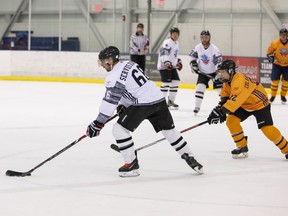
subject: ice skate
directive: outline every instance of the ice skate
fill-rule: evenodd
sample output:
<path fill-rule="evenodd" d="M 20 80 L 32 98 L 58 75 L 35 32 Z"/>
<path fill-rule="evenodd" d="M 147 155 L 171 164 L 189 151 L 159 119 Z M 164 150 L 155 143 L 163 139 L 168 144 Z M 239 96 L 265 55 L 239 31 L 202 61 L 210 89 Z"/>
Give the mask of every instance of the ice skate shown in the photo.
<path fill-rule="evenodd" d="M 243 159 L 248 157 L 248 149 L 247 145 L 241 148 L 237 148 L 231 151 L 232 157 L 232 158 L 237 159 Z"/>
<path fill-rule="evenodd" d="M 284 104 L 285 105 L 287 101 L 287 100 L 285 96 L 281 96 L 281 100 L 282 104 Z"/>
<path fill-rule="evenodd" d="M 288 161 L 288 151 L 285 155 L 285 157 Z"/>
<path fill-rule="evenodd" d="M 270 101 L 272 104 L 275 99 L 275 96 L 271 96 L 270 99 Z"/>
<path fill-rule="evenodd" d="M 174 101 L 170 100 L 168 100 L 168 108 L 174 109 L 177 110 L 179 109 L 179 105 L 175 104 Z"/>
<path fill-rule="evenodd" d="M 195 107 L 194 111 L 193 109 L 194 115 L 195 117 L 200 110 L 200 108 L 199 107 Z"/>
<path fill-rule="evenodd" d="M 122 177 L 135 177 L 140 175 L 139 170 L 138 172 L 139 166 L 138 161 L 136 157 L 132 162 L 133 163 L 128 164 L 125 164 L 121 167 L 120 167 L 118 171 L 119 171 L 119 176 Z"/>
<path fill-rule="evenodd" d="M 200 174 L 203 174 L 203 167 L 200 163 L 199 164 L 193 156 L 189 156 L 187 153 L 185 153 L 180 157 L 185 160 L 188 165 L 194 170 Z"/>

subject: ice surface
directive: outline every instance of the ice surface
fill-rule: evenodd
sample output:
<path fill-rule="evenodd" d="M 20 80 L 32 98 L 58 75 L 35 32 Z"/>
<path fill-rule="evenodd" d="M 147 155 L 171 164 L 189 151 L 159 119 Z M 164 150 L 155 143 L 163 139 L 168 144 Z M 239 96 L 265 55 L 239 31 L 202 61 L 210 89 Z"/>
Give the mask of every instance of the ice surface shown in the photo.
<path fill-rule="evenodd" d="M 5 173 L 8 168 L 17 171 L 28 171 L 84 134 L 87 126 L 98 115 L 98 107 L 104 93 L 104 86 L 96 84 L 29 82 L 17 82 L 1 81 L 0 86 L 0 132 L 1 136 L 0 169 L 0 216 L 7 216 L 149 216 L 191 215 L 196 216 L 220 215 L 225 216 L 259 216 L 286 216 L 288 211 L 287 197 L 288 189 L 286 185 L 288 181 L 288 162 L 280 152 L 257 128 L 255 119 L 251 117 L 243 123 L 245 133 L 249 138 L 249 158 L 244 160 L 233 160 L 229 152 L 235 147 L 225 125 L 204 125 L 182 134 L 191 147 L 198 161 L 203 164 L 205 175 L 198 175 L 192 170 L 187 165 L 165 140 L 138 153 L 141 173 L 139 177 L 125 179 L 118 177 L 117 170 L 123 163 L 121 156 L 109 148 L 110 144 L 115 142 L 110 131 L 115 120 L 105 126 L 100 136 L 92 139 L 87 138 L 33 172 L 31 177 L 6 177 Z M 180 109 L 172 112 L 177 129 L 181 130 L 206 120 L 210 110 L 219 102 L 215 91 L 207 91 L 199 115 L 195 117 L 193 113 L 194 103 L 194 91 L 180 89 L 176 102 L 180 105 Z M 156 134 L 149 122 L 145 121 L 133 134 L 136 148 L 162 138 L 162 133 Z M 276 98 L 272 108 L 275 126 L 287 137 L 287 105 L 280 105 L 280 99 Z"/>

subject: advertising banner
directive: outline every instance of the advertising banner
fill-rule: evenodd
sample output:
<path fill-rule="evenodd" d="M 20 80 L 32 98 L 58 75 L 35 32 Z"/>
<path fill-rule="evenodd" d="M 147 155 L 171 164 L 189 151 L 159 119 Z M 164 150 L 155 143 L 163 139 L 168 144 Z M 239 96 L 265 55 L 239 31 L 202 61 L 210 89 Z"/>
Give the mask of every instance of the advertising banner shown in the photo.
<path fill-rule="evenodd" d="M 259 62 L 259 58 L 253 57 L 243 57 L 227 56 L 223 56 L 223 60 L 230 59 L 236 62 L 236 71 L 244 74 L 251 78 L 251 79 L 256 81 L 259 82 L 260 78 Z"/>
<path fill-rule="evenodd" d="M 269 62 L 267 58 L 259 58 L 260 77 L 260 83 L 262 83 L 262 85 L 266 88 L 270 88 L 271 81 L 271 77 L 272 63 Z"/>
<path fill-rule="evenodd" d="M 149 54 L 147 55 L 146 56 L 146 61 L 145 72 L 151 80 L 155 81 L 159 81 L 161 80 L 160 73 L 157 69 L 158 54 Z"/>

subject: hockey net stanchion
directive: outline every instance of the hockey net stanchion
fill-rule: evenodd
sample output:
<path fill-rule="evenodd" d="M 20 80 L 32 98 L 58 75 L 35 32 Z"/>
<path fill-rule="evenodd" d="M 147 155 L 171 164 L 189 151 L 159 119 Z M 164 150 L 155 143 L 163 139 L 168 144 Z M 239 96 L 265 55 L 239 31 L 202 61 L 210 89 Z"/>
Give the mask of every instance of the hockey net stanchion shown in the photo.
<path fill-rule="evenodd" d="M 28 171 L 24 172 L 20 172 L 11 170 L 7 170 L 6 172 L 6 176 L 11 176 L 20 177 L 31 176 L 31 173 L 43 165 L 47 162 L 51 160 L 59 155 L 73 146 L 78 143 L 82 140 L 88 136 L 85 134 L 67 146 L 51 156 L 33 168 Z M 117 114 L 116 114 L 111 117 L 110 117 L 106 123 L 112 120 L 119 115 Z"/>
<path fill-rule="evenodd" d="M 137 152 L 143 149 L 147 148 L 156 144 L 165 140 L 166 140 L 166 138 L 162 138 L 160 139 L 145 145 L 136 149 L 135 148 L 135 152 Z M 187 128 L 182 130 L 181 132 L 180 130 L 180 133 L 184 133 L 195 128 L 205 124 L 209 122 L 207 120 L 202 122 Z M 120 152 L 119 147 L 115 144 L 111 144 L 110 147 L 114 150 L 118 152 Z"/>

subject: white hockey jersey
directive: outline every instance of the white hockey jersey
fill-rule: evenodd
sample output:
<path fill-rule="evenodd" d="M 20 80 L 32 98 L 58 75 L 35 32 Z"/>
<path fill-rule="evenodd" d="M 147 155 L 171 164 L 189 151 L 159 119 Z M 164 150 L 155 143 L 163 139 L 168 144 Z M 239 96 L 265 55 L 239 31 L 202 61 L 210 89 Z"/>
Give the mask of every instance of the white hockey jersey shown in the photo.
<path fill-rule="evenodd" d="M 149 79 L 143 72 L 139 65 L 134 62 L 130 61 L 119 61 L 109 73 L 105 80 L 106 92 L 99 109 L 99 114 L 96 120 L 99 122 L 104 123 L 107 121 L 110 116 L 112 116 L 118 105 L 120 103 L 127 107 L 131 105 L 137 106 L 146 105 L 151 105 L 159 102 L 165 100 L 163 94 L 153 81 L 149 80 Z"/>
<path fill-rule="evenodd" d="M 159 70 L 163 70 L 165 69 L 164 62 L 169 61 L 172 63 L 173 67 L 176 67 L 177 63 L 178 56 L 179 52 L 179 42 L 177 41 L 175 41 L 170 38 L 169 38 L 165 40 L 160 48 L 160 50 L 158 56 L 157 69 Z"/>
<path fill-rule="evenodd" d="M 190 62 L 191 61 L 196 60 L 198 64 L 198 67 L 201 73 L 207 74 L 211 74 L 215 72 L 217 69 L 218 64 L 222 61 L 222 55 L 219 50 L 214 44 L 210 43 L 210 45 L 206 50 L 204 47 L 202 44 L 203 43 L 200 43 L 196 45 L 194 49 L 192 49 L 189 55 L 191 58 Z"/>

